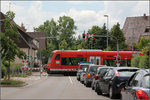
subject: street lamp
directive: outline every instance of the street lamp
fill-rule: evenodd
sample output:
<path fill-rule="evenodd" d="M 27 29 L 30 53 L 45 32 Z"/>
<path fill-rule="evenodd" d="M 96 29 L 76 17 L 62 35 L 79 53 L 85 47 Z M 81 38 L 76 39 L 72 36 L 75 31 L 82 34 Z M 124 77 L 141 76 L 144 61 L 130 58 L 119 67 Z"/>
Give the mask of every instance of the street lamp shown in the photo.
<path fill-rule="evenodd" d="M 107 17 L 107 52 L 108 50 L 108 15 L 104 15 L 104 17 Z"/>

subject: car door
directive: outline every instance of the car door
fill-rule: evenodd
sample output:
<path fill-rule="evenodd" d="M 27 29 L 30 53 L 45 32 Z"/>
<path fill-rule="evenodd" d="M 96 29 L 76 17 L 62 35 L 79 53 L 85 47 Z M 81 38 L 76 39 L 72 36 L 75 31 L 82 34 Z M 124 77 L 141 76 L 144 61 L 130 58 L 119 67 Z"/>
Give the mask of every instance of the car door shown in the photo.
<path fill-rule="evenodd" d="M 101 83 L 103 84 L 101 88 L 103 89 L 103 92 L 108 93 L 109 83 L 110 82 L 113 75 L 113 69 L 111 67 L 108 72 L 107 72 L 103 78 Z"/>
<path fill-rule="evenodd" d="M 129 79 L 128 86 L 124 87 L 126 88 L 125 93 L 125 98 L 127 98 L 129 100 L 136 100 L 135 95 L 136 95 L 136 91 L 138 88 L 140 84 L 140 80 L 142 79 L 142 74 L 138 72 L 138 74 L 137 72 L 134 76 L 130 81 Z"/>

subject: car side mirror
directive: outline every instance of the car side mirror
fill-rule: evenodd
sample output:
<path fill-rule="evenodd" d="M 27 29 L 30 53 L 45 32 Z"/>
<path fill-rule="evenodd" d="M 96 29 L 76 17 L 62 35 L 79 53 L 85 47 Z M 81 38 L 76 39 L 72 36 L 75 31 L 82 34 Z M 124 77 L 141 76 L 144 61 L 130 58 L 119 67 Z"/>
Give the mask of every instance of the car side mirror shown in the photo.
<path fill-rule="evenodd" d="M 120 82 L 120 86 L 121 90 L 123 87 L 125 89 L 126 82 L 122 82 L 121 84 Z"/>

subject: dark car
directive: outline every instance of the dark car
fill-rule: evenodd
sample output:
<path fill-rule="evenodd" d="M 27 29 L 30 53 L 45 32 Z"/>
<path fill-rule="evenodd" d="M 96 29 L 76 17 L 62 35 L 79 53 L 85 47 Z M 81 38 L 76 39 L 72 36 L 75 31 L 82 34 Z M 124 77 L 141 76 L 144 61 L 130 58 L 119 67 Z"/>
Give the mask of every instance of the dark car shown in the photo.
<path fill-rule="evenodd" d="M 94 88 L 96 88 L 96 84 L 98 80 L 98 79 L 102 78 L 105 72 L 106 72 L 108 68 L 105 64 L 104 66 L 97 68 L 96 73 L 92 78 L 92 82 L 91 86 L 93 90 L 97 90 Z"/>
<path fill-rule="evenodd" d="M 92 64 L 91 66 L 90 64 L 86 71 L 84 81 L 85 86 L 88 87 L 89 86 L 90 87 L 92 82 L 92 78 L 96 73 L 96 71 L 98 67 L 102 67 L 102 65 L 96 65 Z"/>
<path fill-rule="evenodd" d="M 83 69 L 88 67 L 90 63 L 82 63 L 82 61 L 79 65 L 77 73 L 77 80 L 80 81 L 80 75 L 82 74 L 83 70 Z"/>
<path fill-rule="evenodd" d="M 121 91 L 120 84 L 122 82 L 126 82 L 131 76 L 132 75 L 138 70 L 138 68 L 132 67 L 110 67 L 105 74 L 103 78 L 102 78 L 97 82 L 99 83 L 98 86 L 99 89 L 98 94 L 106 93 L 110 95 L 109 96 L 111 99 L 116 98 L 120 98 L 120 94 L 121 96 L 120 91 Z"/>
<path fill-rule="evenodd" d="M 131 76 L 129 80 L 125 83 L 126 82 L 121 83 L 120 87 L 122 88 L 121 93 L 122 99 L 125 100 L 125 99 L 128 100 L 126 99 L 131 100 L 150 100 L 150 71 L 141 69 L 142 70 L 139 70 Z"/>

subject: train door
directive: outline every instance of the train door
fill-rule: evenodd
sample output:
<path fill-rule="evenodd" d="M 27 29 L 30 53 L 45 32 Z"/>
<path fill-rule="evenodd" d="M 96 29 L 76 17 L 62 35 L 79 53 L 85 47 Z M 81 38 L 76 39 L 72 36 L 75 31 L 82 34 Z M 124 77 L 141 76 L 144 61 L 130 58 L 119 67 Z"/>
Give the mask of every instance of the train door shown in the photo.
<path fill-rule="evenodd" d="M 101 63 L 101 57 L 99 56 L 90 56 L 90 62 L 92 62 L 97 65 L 100 65 Z"/>
<path fill-rule="evenodd" d="M 61 67 L 60 54 L 57 54 L 55 58 L 55 65 L 56 69 L 60 69 Z"/>

